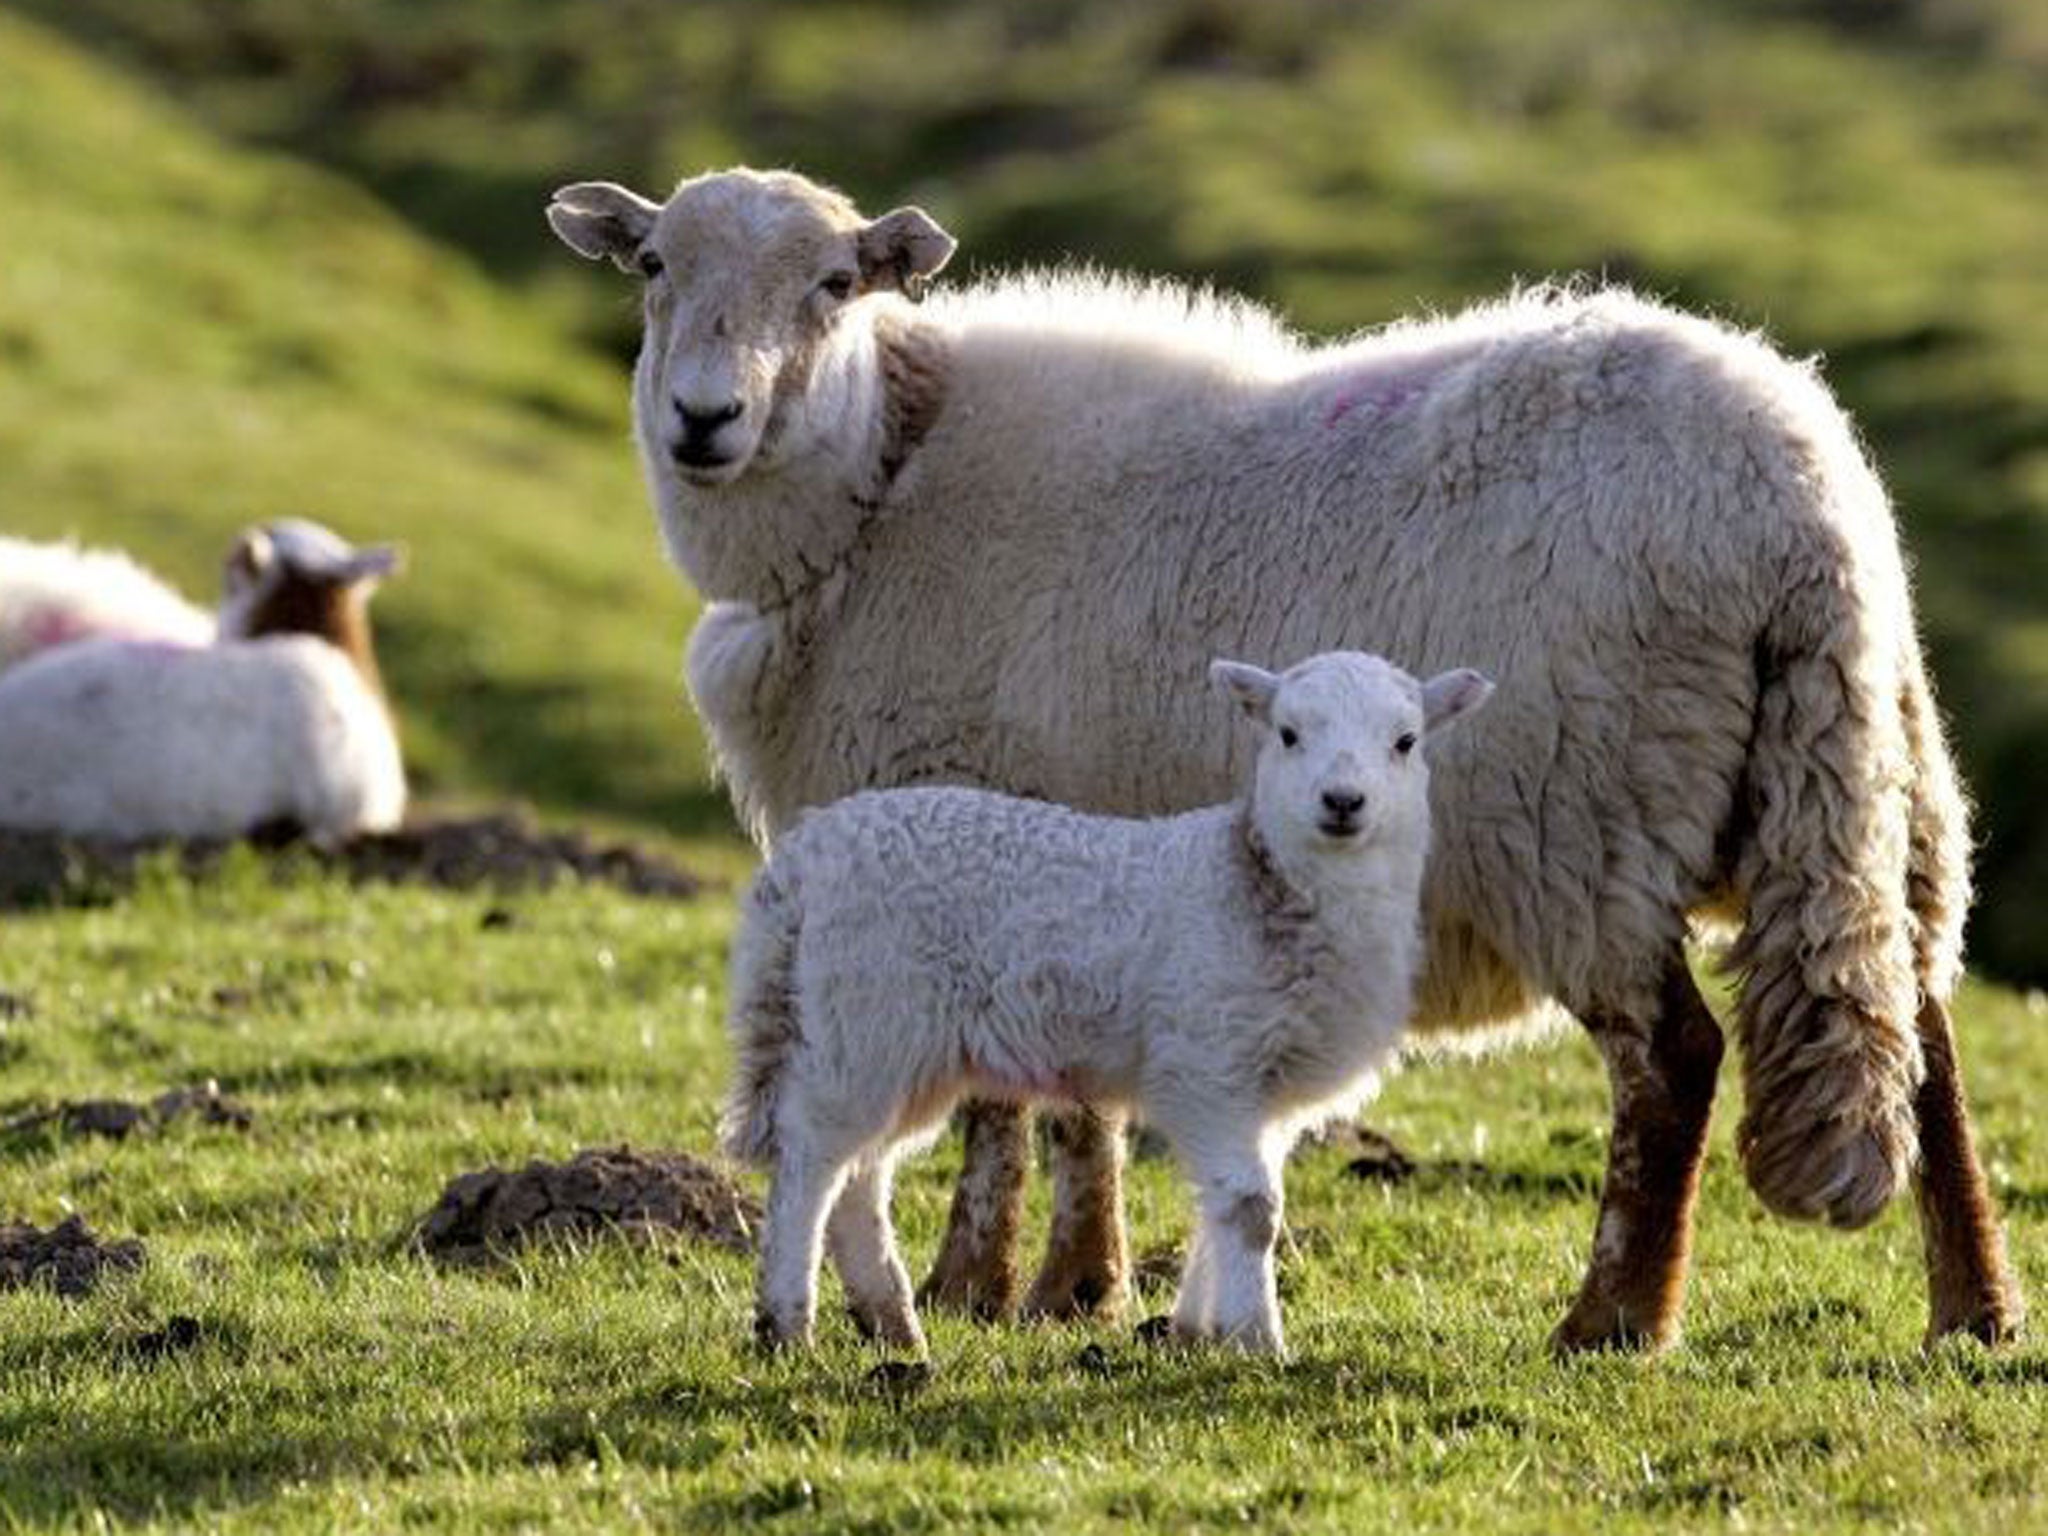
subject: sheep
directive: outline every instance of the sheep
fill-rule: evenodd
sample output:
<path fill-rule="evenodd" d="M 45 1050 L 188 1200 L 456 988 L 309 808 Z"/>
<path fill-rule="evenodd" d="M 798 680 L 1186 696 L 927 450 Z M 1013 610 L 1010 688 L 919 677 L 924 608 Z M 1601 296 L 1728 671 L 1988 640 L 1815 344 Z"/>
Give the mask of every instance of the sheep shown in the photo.
<path fill-rule="evenodd" d="M 366 609 L 369 593 L 398 563 L 391 547 L 353 549 L 321 526 L 283 519 L 244 534 L 229 557 L 217 637 L 211 644 L 174 639 L 91 639 L 49 649 L 0 675 L 0 826 L 86 836 L 219 838 L 287 825 L 324 841 L 398 825 L 407 798 L 402 763 L 371 649 Z"/>
<path fill-rule="evenodd" d="M 1315 347 L 1248 302 L 1081 270 L 996 278 L 915 304 L 956 243 L 918 208 L 867 219 L 844 196 L 793 174 L 737 170 L 684 181 L 663 205 L 607 182 L 561 188 L 547 217 L 569 247 L 641 277 L 646 329 L 632 384 L 636 447 L 669 553 L 708 601 L 687 653 L 686 678 L 741 816 L 770 847 L 802 809 L 866 788 L 950 781 L 1129 816 L 1183 811 L 1229 792 L 1230 749 L 1191 730 L 1190 687 L 1211 655 L 1369 648 L 1430 668 L 1468 659 L 1499 681 L 1505 702 L 1448 744 L 1432 784 L 1443 837 L 1427 877 L 1417 1040 L 1483 1039 L 1563 1010 L 1588 1029 L 1608 1068 L 1614 1118 L 1590 1264 L 1554 1346 L 1658 1348 L 1675 1335 L 1722 1036 L 1686 965 L 1692 919 L 1709 910 L 1736 917 L 1745 1108 L 1737 1143 L 1751 1187 L 1776 1212 L 1853 1228 L 1870 1220 L 1919 1166 L 1933 1334 L 2011 1335 L 2021 1311 L 1967 1123 L 1949 1020 L 1969 888 L 1967 819 L 1925 672 L 1896 527 L 1882 487 L 1818 374 L 1751 335 L 1609 288 L 1546 288 Z M 1081 1115 L 1054 1127 L 1054 1229 L 1027 1311 L 1112 1310 L 1126 1287 L 1113 1119 Z M 966 1165 L 928 1294 L 996 1314 L 1014 1307 L 1026 1120 L 1014 1105 L 970 1108 Z"/>
<path fill-rule="evenodd" d="M 1251 783 L 1237 801 L 1160 820 L 1112 819 L 980 790 L 934 786 L 868 791 L 811 814 L 781 842 L 748 893 L 735 946 L 730 1022 L 739 1066 L 722 1124 L 729 1153 L 775 1169 L 762 1242 L 757 1334 L 771 1346 L 810 1340 L 820 1245 L 826 1230 L 858 1324 L 874 1338 L 922 1351 L 924 1342 L 886 1208 L 896 1149 L 942 1119 L 965 1090 L 1022 1098 L 1076 1097 L 1135 1107 L 1168 1138 L 1200 1193 L 1200 1215 L 1172 1320 L 1172 1334 L 1285 1354 L 1271 1262 L 1282 1210 L 1281 1163 L 1299 1131 L 1369 1093 L 1405 1022 L 1421 948 L 1418 906 L 1430 831 L 1425 741 L 1485 700 L 1492 685 L 1468 668 L 1420 682 L 1379 657 L 1348 651 L 1311 657 L 1280 674 L 1220 659 L 1211 674 L 1260 728 Z"/>
<path fill-rule="evenodd" d="M 42 543 L 0 536 L 0 671 L 53 645 L 97 637 L 158 640 L 174 644 L 204 645 L 215 637 L 215 620 L 152 574 L 119 552 L 81 548 L 73 543 Z"/>

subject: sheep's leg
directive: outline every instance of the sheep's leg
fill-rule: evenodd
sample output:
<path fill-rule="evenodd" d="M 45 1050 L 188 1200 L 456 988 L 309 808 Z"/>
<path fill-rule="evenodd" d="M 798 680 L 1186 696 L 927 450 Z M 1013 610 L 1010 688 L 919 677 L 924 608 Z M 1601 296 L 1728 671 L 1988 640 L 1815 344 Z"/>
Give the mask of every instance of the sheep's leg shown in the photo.
<path fill-rule="evenodd" d="M 1216 1298 L 1215 1271 L 1213 1245 L 1208 1241 L 1207 1223 L 1200 1218 L 1189 1240 L 1168 1332 L 1177 1339 L 1197 1339 L 1209 1337 L 1214 1325 Z"/>
<path fill-rule="evenodd" d="M 1674 1337 L 1689 1258 L 1692 1221 L 1723 1040 L 1680 955 L 1667 973 L 1657 1017 L 1650 1023 L 1592 1012 L 1585 1019 L 1607 1066 L 1613 1095 L 1613 1126 L 1591 1261 L 1577 1299 L 1551 1340 L 1560 1353 L 1603 1348 L 1656 1349 Z"/>
<path fill-rule="evenodd" d="M 2007 1263 L 2002 1232 L 1974 1149 L 1949 1015 L 1942 1002 L 1924 1000 L 1918 1022 L 1927 1073 L 1915 1101 L 1921 1157 L 1916 1191 L 1927 1264 L 1930 1303 L 1929 1342 L 1951 1333 L 1964 1333 L 1993 1344 L 2016 1336 L 2022 1317 L 2022 1304 Z"/>
<path fill-rule="evenodd" d="M 1249 1352 L 1285 1355 L 1274 1263 L 1282 1213 L 1282 1188 L 1277 1168 L 1259 1153 L 1255 1140 L 1247 1150 L 1211 1161 L 1199 1172 L 1201 1233 L 1197 1242 L 1208 1251 L 1209 1286 L 1213 1289 L 1213 1309 L 1205 1332 Z"/>
<path fill-rule="evenodd" d="M 815 1310 L 815 1290 L 826 1218 L 845 1170 L 843 1160 L 826 1157 L 804 1140 L 786 1139 L 779 1154 L 762 1239 L 755 1331 L 757 1340 L 767 1348 L 809 1343 Z"/>
<path fill-rule="evenodd" d="M 1123 1116 L 1086 1105 L 1075 1105 L 1047 1117 L 1053 1184 L 1053 1213 L 1046 1254 L 1022 1308 L 1026 1316 L 1057 1318 L 1113 1316 L 1122 1309 L 1128 1290 L 1128 1266 L 1121 1210 L 1121 1178 L 1124 1154 Z"/>
<path fill-rule="evenodd" d="M 909 1276 L 897 1249 L 889 1209 L 892 1168 L 885 1162 L 874 1160 L 861 1162 L 841 1191 L 827 1226 L 826 1241 L 846 1291 L 850 1313 L 863 1335 L 884 1344 L 923 1352 L 925 1344 L 914 1307 Z"/>
<path fill-rule="evenodd" d="M 967 1104 L 963 1113 L 965 1147 L 962 1173 L 954 1195 L 941 1251 L 917 1296 L 921 1304 L 990 1320 L 1010 1315 L 1016 1308 L 1018 1284 L 1016 1254 L 1029 1149 L 1029 1115 L 1021 1105 L 978 1099 Z"/>

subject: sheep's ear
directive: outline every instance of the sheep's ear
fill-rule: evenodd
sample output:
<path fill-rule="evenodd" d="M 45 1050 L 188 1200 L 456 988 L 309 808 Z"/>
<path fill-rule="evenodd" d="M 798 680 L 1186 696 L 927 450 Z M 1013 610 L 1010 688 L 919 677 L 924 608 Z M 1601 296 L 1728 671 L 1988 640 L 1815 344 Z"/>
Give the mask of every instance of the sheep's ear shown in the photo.
<path fill-rule="evenodd" d="M 861 229 L 855 240 L 864 289 L 871 291 L 895 289 L 914 300 L 921 299 L 928 279 L 946 265 L 958 243 L 922 209 L 907 206 L 888 212 Z"/>
<path fill-rule="evenodd" d="M 623 270 L 632 270 L 635 257 L 654 226 L 660 207 L 628 189 L 608 181 L 571 184 L 556 191 L 545 215 L 557 236 L 574 251 L 590 260 L 609 259 Z"/>
<path fill-rule="evenodd" d="M 404 552 L 401 546 L 385 544 L 354 549 L 343 563 L 341 579 L 351 585 L 379 582 L 402 571 L 404 566 Z"/>
<path fill-rule="evenodd" d="M 276 553 L 273 541 L 265 530 L 259 527 L 247 529 L 237 537 L 226 558 L 226 568 L 232 577 L 250 580 L 257 578 L 272 564 Z"/>
<path fill-rule="evenodd" d="M 1426 730 L 1433 733 L 1484 704 L 1494 690 L 1494 684 L 1477 671 L 1461 668 L 1439 674 L 1420 685 Z"/>
<path fill-rule="evenodd" d="M 1223 659 L 1213 660 L 1209 670 L 1210 679 L 1230 695 L 1247 716 L 1262 724 L 1270 723 L 1270 709 L 1280 681 L 1276 675 L 1252 665 Z"/>

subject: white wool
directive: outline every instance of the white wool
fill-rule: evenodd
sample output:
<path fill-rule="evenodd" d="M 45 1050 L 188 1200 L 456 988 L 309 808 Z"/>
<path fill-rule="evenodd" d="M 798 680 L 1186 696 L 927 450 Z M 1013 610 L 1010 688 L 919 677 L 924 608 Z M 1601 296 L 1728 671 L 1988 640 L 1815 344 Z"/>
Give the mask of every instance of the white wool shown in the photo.
<path fill-rule="evenodd" d="M 934 1123 L 961 1093 L 1066 1098 L 1137 1108 L 1170 1139 L 1202 1197 L 1202 1231 L 1178 1312 L 1184 1332 L 1281 1349 L 1270 1252 L 1280 1210 L 1279 1166 L 1300 1127 L 1369 1092 L 1408 1012 L 1419 947 L 1417 913 L 1430 824 L 1422 735 L 1486 698 L 1485 681 L 1466 671 L 1423 685 L 1377 658 L 1348 653 L 1311 658 L 1280 677 L 1223 663 L 1218 671 L 1261 725 L 1262 749 L 1246 800 L 1153 821 L 1105 818 L 988 792 L 939 788 L 867 792 L 807 816 L 777 847 L 747 903 L 735 953 L 732 1017 L 740 1070 L 725 1124 L 731 1150 L 777 1167 L 763 1249 L 762 1314 L 777 1337 L 802 1337 L 811 1321 L 816 1239 L 842 1175 L 857 1163 L 884 1182 L 897 1145 Z M 851 1293 L 912 1342 L 900 1265 L 880 1264 L 887 1295 L 864 1283 L 862 1258 L 841 1256 Z"/>
<path fill-rule="evenodd" d="M 206 645 L 96 640 L 54 649 L 0 676 L 0 825 L 110 837 L 231 837 L 272 822 L 290 822 L 321 839 L 396 826 L 407 795 L 395 735 L 383 701 L 340 649 L 308 635 Z"/>
<path fill-rule="evenodd" d="M 214 619 L 120 552 L 83 548 L 71 542 L 43 543 L 0 536 L 0 671 L 50 646 L 89 638 L 110 636 L 204 645 L 214 637 Z"/>

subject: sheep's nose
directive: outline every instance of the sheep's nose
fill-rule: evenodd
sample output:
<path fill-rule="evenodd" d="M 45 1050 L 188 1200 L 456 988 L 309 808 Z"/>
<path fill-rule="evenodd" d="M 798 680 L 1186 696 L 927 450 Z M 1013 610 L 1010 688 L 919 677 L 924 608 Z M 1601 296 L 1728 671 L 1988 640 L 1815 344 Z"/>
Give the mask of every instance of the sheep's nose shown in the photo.
<path fill-rule="evenodd" d="M 745 406 L 743 401 L 736 399 L 709 409 L 698 409 L 677 399 L 675 405 L 686 439 L 700 441 L 708 438 L 726 424 L 736 420 L 743 414 Z"/>
<path fill-rule="evenodd" d="M 1321 797 L 1323 805 L 1329 812 L 1338 817 L 1348 817 L 1356 814 L 1363 809 L 1366 803 L 1366 796 L 1361 792 L 1349 789 L 1330 789 L 1323 792 Z"/>

